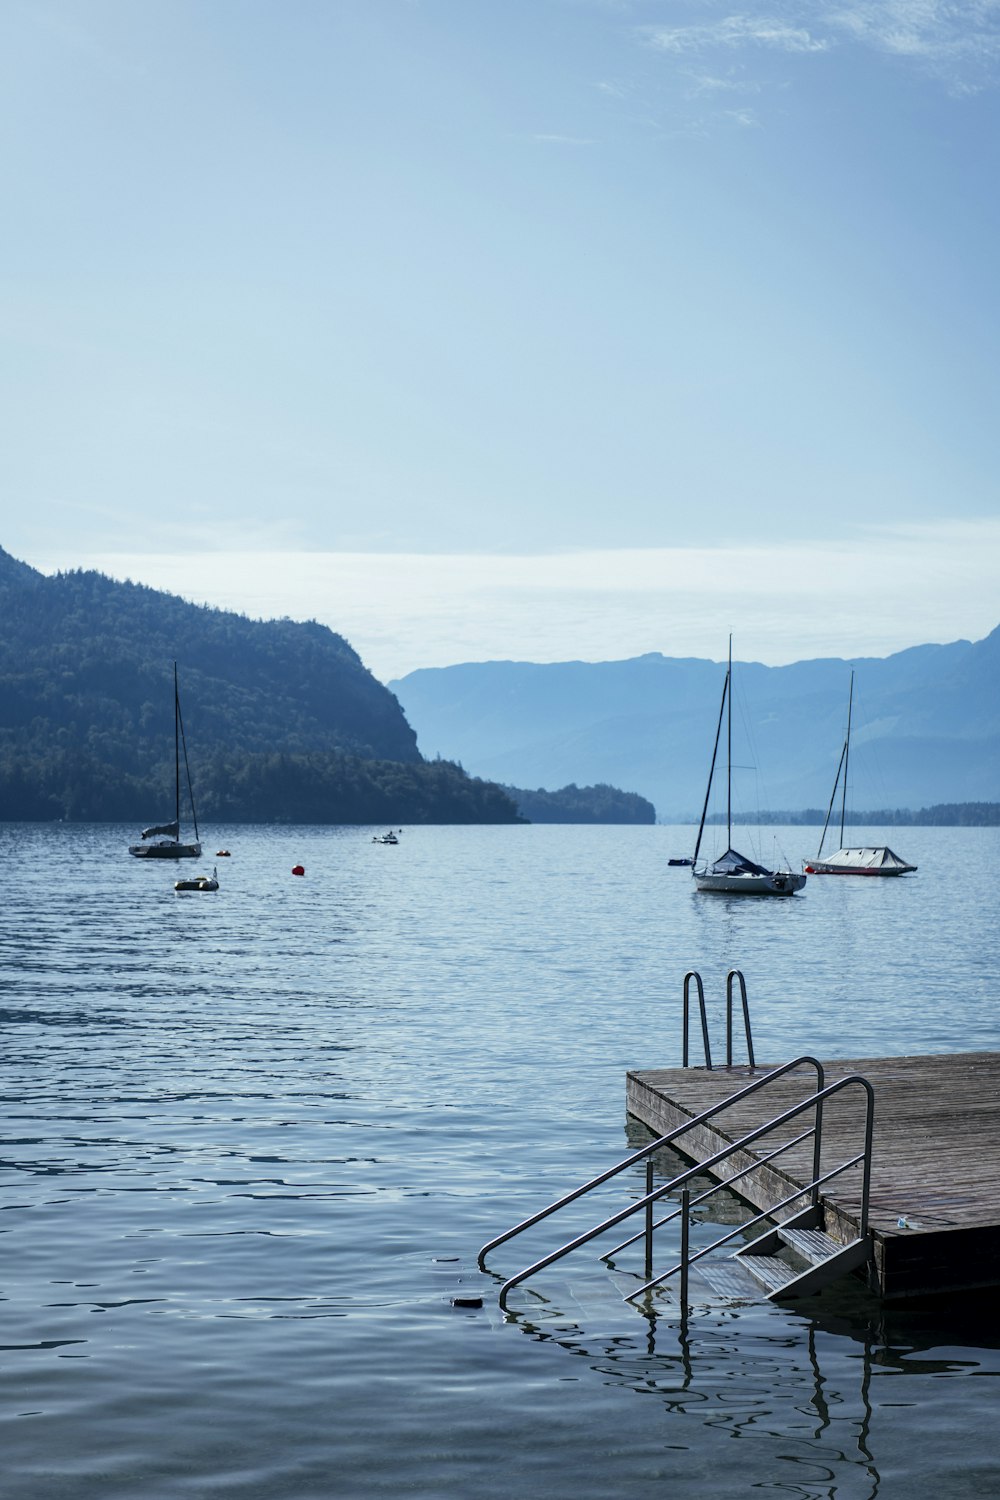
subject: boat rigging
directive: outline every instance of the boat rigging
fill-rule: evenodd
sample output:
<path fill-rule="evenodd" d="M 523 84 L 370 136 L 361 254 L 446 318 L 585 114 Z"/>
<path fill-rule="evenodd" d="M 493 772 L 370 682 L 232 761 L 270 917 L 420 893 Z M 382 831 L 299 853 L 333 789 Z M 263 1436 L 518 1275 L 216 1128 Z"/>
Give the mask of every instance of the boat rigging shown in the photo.
<path fill-rule="evenodd" d="M 692 862 L 692 874 L 699 892 L 767 896 L 791 896 L 806 884 L 806 874 L 787 870 L 771 870 L 741 854 L 732 847 L 732 638 L 730 634 L 728 660 L 704 803 Z M 727 724 L 727 849 L 721 857 L 699 865 L 698 860 L 707 816 L 724 716 Z"/>
<path fill-rule="evenodd" d="M 174 688 L 175 791 L 175 816 L 172 822 L 157 824 L 143 830 L 140 836 L 142 842 L 129 846 L 129 853 L 136 858 L 160 858 L 175 859 L 200 857 L 202 852 L 195 808 L 188 756 L 178 689 L 177 664 L 173 662 Z M 180 837 L 180 764 L 182 751 L 195 839 L 183 842 Z"/>

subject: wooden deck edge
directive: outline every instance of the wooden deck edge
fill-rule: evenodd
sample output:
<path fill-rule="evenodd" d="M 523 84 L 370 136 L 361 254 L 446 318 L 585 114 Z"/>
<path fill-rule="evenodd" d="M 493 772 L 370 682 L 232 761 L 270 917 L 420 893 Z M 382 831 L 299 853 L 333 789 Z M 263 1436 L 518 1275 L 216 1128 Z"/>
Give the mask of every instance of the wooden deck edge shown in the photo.
<path fill-rule="evenodd" d="M 913 1231 L 872 1228 L 873 1255 L 868 1284 L 883 1301 L 896 1302 L 997 1288 L 1000 1283 L 1000 1225 L 975 1225 Z M 627 1073 L 626 1112 L 658 1137 L 664 1136 L 695 1118 L 695 1113 L 670 1098 L 658 1088 L 645 1083 L 641 1073 Z M 761 1212 L 804 1184 L 775 1165 L 758 1165 L 729 1190 Z M 712 1121 L 691 1128 L 669 1145 L 682 1157 L 696 1165 L 732 1143 L 732 1138 Z M 859 1236 L 859 1216 L 824 1194 L 822 1201 L 826 1232 L 838 1243 L 847 1245 Z M 736 1150 L 717 1171 L 704 1174 L 718 1180 L 755 1165 L 757 1159 L 750 1150 Z M 805 1197 L 781 1212 L 780 1217 L 788 1217 L 799 1210 Z M 743 1073 L 734 1088 L 742 1087 L 748 1074 Z"/>
<path fill-rule="evenodd" d="M 626 1111 L 658 1136 L 665 1135 L 694 1118 L 694 1114 L 644 1083 L 638 1075 L 628 1074 Z M 773 1163 L 755 1168 L 732 1190 L 760 1211 L 803 1187 L 803 1183 Z M 693 1164 L 709 1157 L 733 1143 L 733 1138 L 713 1122 L 706 1122 L 687 1131 L 670 1146 Z M 847 1244 L 859 1237 L 859 1220 L 830 1199 L 823 1199 L 835 1222 L 827 1231 L 837 1243 Z M 709 1172 L 718 1179 L 752 1167 L 758 1158 L 751 1150 L 736 1150 L 720 1167 L 718 1173 Z M 804 1198 L 782 1211 L 779 1217 L 784 1218 L 799 1212 L 806 1202 Z"/>

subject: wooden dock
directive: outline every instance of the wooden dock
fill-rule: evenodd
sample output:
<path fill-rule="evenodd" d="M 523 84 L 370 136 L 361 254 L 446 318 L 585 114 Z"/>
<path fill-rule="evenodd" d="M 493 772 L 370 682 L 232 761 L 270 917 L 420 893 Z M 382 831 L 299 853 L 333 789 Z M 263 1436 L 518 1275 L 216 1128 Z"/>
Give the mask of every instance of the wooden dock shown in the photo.
<path fill-rule="evenodd" d="M 1000 1285 L 1000 1052 L 825 1061 L 826 1083 L 858 1073 L 874 1086 L 875 1108 L 869 1226 L 872 1233 L 877 1290 L 884 1299 L 896 1300 Z M 627 1110 L 657 1135 L 664 1135 L 770 1070 L 759 1064 L 753 1073 L 747 1068 L 679 1068 L 628 1073 Z M 806 1098 L 815 1087 L 815 1070 L 799 1069 L 681 1137 L 676 1145 L 687 1159 L 702 1160 Z M 822 1170 L 827 1170 L 863 1149 L 865 1092 L 855 1086 L 830 1098 L 824 1108 Z M 758 1167 L 739 1184 L 740 1195 L 762 1210 L 812 1179 L 812 1144 L 796 1145 L 770 1165 Z M 828 1234 L 845 1245 L 859 1235 L 862 1173 L 855 1168 L 822 1190 Z M 743 1152 L 716 1169 L 727 1176 L 805 1130 L 812 1118 L 807 1114 Z"/>

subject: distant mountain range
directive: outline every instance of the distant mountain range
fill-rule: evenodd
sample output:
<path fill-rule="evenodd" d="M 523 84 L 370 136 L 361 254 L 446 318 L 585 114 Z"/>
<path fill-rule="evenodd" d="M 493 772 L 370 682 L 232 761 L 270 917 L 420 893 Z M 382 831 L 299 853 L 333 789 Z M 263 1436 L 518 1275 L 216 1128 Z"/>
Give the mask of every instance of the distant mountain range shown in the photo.
<path fill-rule="evenodd" d="M 933 804 L 1000 800 L 1000 627 L 980 642 L 917 646 L 882 659 L 801 661 L 784 667 L 734 663 L 734 807 L 748 810 L 827 808 L 844 737 L 851 665 L 856 672 L 849 805 L 856 809 L 919 808 Z M 543 664 L 497 661 L 418 670 L 391 684 L 425 753 L 441 753 L 481 776 L 519 787 L 558 787 L 570 782 L 611 783 L 651 799 L 663 821 L 696 818 L 702 804 L 726 663 L 650 654 L 622 661 Z"/>

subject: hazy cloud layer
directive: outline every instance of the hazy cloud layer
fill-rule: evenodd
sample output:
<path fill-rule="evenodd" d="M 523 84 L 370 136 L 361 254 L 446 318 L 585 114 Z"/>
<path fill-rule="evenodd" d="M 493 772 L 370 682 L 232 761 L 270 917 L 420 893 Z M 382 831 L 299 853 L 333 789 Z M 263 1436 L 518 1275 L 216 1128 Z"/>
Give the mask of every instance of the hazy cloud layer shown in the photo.
<path fill-rule="evenodd" d="M 488 659 L 552 660 L 625 658 L 649 651 L 721 659 L 730 629 L 738 638 L 740 656 L 775 664 L 821 656 L 880 656 L 923 642 L 983 637 L 1000 622 L 995 580 L 1000 570 L 1000 521 L 870 528 L 842 542 L 759 547 L 589 551 L 517 556 L 262 552 L 74 556 L 27 559 L 45 570 L 86 566 L 256 617 L 316 618 L 346 636 L 379 678 L 386 680 L 420 667 Z"/>

